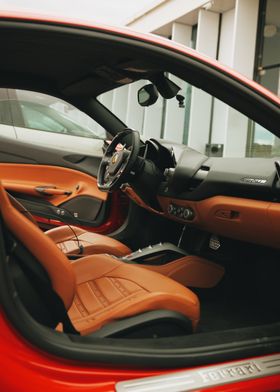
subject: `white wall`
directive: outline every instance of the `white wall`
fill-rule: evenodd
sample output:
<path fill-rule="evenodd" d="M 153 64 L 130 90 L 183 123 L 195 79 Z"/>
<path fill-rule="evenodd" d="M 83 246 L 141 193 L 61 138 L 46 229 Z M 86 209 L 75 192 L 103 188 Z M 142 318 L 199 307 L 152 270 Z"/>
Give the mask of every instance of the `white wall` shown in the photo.
<path fill-rule="evenodd" d="M 224 144 L 224 156 L 231 157 L 245 156 L 246 152 L 248 123 L 248 119 L 237 111 L 229 107 L 215 98 L 213 102 L 213 117 L 211 125 L 211 108 L 212 102 L 210 96 L 196 89 L 193 89 L 189 141 L 190 146 L 202 152 L 205 152 L 205 145 L 208 141 L 209 132 L 211 127 L 211 143 Z M 225 64 L 234 68 L 249 78 L 253 78 L 256 37 L 258 17 L 258 0 L 237 0 L 235 8 L 223 13 L 221 22 L 218 60 Z M 208 17 L 204 22 L 202 32 L 205 28 L 205 33 L 198 36 L 197 49 L 215 58 L 215 41 L 211 38 L 211 46 L 204 37 L 208 34 L 214 34 L 215 30 L 214 20 L 209 26 L 209 13 L 205 11 L 199 11 Z M 198 27 L 200 31 L 200 25 Z"/>
<path fill-rule="evenodd" d="M 235 14 L 235 8 L 222 14 L 219 49 L 218 58 L 221 62 L 226 65 L 231 65 L 232 57 L 233 34 L 233 30 Z M 220 101 L 214 98 L 213 118 L 212 127 L 211 143 L 218 144 L 225 144 L 226 140 L 226 131 L 228 119 L 228 114 L 227 105 Z"/>
<path fill-rule="evenodd" d="M 174 22 L 181 17 L 188 14 L 202 6 L 208 1 L 204 0 L 166 0 L 161 2 L 150 10 L 148 10 L 140 15 L 135 17 L 128 21 L 126 25 L 135 30 L 138 30 L 142 32 L 152 32 L 159 29 L 163 26 Z"/>
<path fill-rule="evenodd" d="M 189 146 L 205 154 L 205 147 L 209 140 L 209 130 L 211 118 L 212 102 L 212 97 L 208 94 L 197 88 L 192 89 L 189 129 L 189 138 L 188 142 Z M 208 11 L 202 9 L 199 11 L 196 50 L 213 58 L 216 58 L 218 41 L 219 25 L 219 14 L 214 12 Z"/>
<path fill-rule="evenodd" d="M 178 110 L 178 102 L 176 99 L 166 100 L 166 111 L 164 127 L 164 138 L 175 142 L 182 143 L 183 139 L 185 118 L 185 111 L 184 107 Z M 190 45 L 192 34 L 192 28 L 191 26 L 179 23 L 173 23 L 172 28 L 172 40 L 178 43 L 184 44 L 188 46 Z M 181 89 L 179 94 L 185 97 L 185 105 L 190 104 L 186 100 L 186 93 L 188 84 L 177 78 L 173 76 L 169 78 L 174 81 Z"/>
<path fill-rule="evenodd" d="M 140 81 L 133 84 L 134 85 L 129 85 L 127 103 L 127 110 L 125 122 L 128 126 L 134 129 L 140 131 L 138 132 L 143 133 L 144 121 L 144 108 L 139 105 L 137 99 L 138 95 L 137 93 L 140 88 L 145 84 L 143 81 Z"/>
<path fill-rule="evenodd" d="M 232 50 L 230 66 L 251 79 L 253 78 L 256 40 L 258 19 L 258 12 L 259 0 L 236 0 L 233 30 L 233 35 Z M 224 155 L 230 157 L 245 156 L 246 151 L 248 124 L 248 119 L 244 116 L 233 109 L 227 107 L 227 121 L 225 130 L 226 134 L 226 138 L 224 151 Z"/>
<path fill-rule="evenodd" d="M 112 102 L 112 112 L 123 121 L 125 121 L 127 116 L 128 97 L 129 87 L 130 86 L 126 85 L 119 88 L 117 88 L 114 92 Z"/>
<path fill-rule="evenodd" d="M 161 136 L 162 119 L 163 107 L 163 100 L 160 96 L 156 103 L 152 106 L 145 108 L 144 119 L 143 135 L 145 139 L 150 138 L 160 138 Z"/>

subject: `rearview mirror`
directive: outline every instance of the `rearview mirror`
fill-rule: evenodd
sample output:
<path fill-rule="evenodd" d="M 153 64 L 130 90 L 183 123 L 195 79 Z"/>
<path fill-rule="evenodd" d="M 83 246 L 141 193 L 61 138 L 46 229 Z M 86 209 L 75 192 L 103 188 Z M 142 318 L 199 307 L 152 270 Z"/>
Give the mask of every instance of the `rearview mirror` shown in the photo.
<path fill-rule="evenodd" d="M 149 84 L 144 86 L 138 90 L 138 102 L 142 107 L 153 105 L 157 100 L 159 95 L 156 87 L 152 84 Z"/>

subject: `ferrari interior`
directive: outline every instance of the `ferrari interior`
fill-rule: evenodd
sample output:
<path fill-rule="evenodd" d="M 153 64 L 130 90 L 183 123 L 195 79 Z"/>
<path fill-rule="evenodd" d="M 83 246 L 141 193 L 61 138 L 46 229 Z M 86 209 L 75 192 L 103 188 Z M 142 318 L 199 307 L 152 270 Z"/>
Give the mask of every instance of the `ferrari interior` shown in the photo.
<path fill-rule="evenodd" d="M 100 94 L 135 82 L 150 86 L 138 91 L 138 101 L 144 106 L 156 101 L 158 92 L 165 99 L 177 99 L 176 105 L 184 105 L 176 87 L 167 77 L 169 72 L 214 96 L 256 121 L 276 136 L 279 132 L 279 107 L 242 81 L 192 55 L 183 56 L 176 51 L 120 36 L 55 24 L 49 30 L 45 24 L 0 21 L 2 33 L 1 87 L 41 92 L 63 99 L 95 119 L 107 131 L 109 142 L 104 144 L 104 156 L 89 156 L 1 137 L 0 164 L 0 270 L 0 299 L 8 318 L 26 339 L 50 353 L 68 358 L 94 362 L 137 364 L 171 367 L 263 353 L 274 352 L 279 336 L 280 307 L 279 296 L 280 168 L 277 154 L 268 158 L 254 157 L 221 158 L 208 156 L 183 144 L 157 138 L 145 138 L 137 131 L 129 128 L 98 100 Z"/>
<path fill-rule="evenodd" d="M 138 131 L 127 129 L 117 134 L 108 147 L 100 164 L 97 179 L 98 189 L 112 192 L 119 187 L 137 204 L 153 214 L 168 218 L 183 226 L 178 246 L 168 242 L 150 244 L 145 248 L 132 252 L 130 248 L 114 238 L 83 230 L 78 227 L 67 225 L 54 228 L 43 233 L 31 213 L 13 196 L 1 188 L 1 209 L 4 227 L 8 228 L 6 239 L 9 246 L 7 250 L 16 289 L 23 303 L 34 319 L 46 326 L 65 332 L 100 337 L 164 337 L 190 334 L 200 330 L 200 297 L 204 296 L 197 290 L 215 288 L 223 280 L 218 290 L 229 290 L 224 277 L 229 278 L 224 256 L 222 263 L 203 251 L 203 241 L 200 249 L 189 252 L 182 244 L 187 226 L 206 230 L 216 235 L 198 236 L 199 240 L 206 240 L 213 253 L 218 251 L 223 241 L 219 236 L 227 235 L 228 239 L 255 242 L 259 253 L 262 246 L 278 247 L 278 232 L 270 229 L 278 220 L 279 211 L 276 204 L 269 200 L 250 199 L 236 196 L 241 190 L 240 181 L 236 182 L 236 168 L 232 179 L 227 171 L 227 182 L 231 183 L 231 195 L 220 196 L 219 186 L 211 186 L 217 174 L 220 160 L 211 159 L 184 146 L 177 163 L 172 149 L 155 140 L 141 141 Z M 260 183 L 263 195 L 265 185 L 270 189 L 277 180 L 272 160 L 267 160 L 267 173 L 271 167 L 271 174 L 259 183 L 244 181 L 244 193 L 253 195 Z M 272 321 L 276 317 L 273 298 L 261 313 L 252 307 L 248 323 L 258 320 Z M 206 187 L 207 197 L 201 197 L 202 187 L 208 180 L 211 184 Z M 258 219 L 262 224 L 258 231 L 255 225 Z M 216 329 L 223 328 L 223 322 L 220 326 L 216 319 Z M 262 292 L 263 299 L 267 300 L 267 294 Z M 209 319 L 209 325 L 203 328 L 213 328 Z M 220 185 L 225 188 L 225 180 Z M 248 165 L 247 174 L 252 166 Z M 248 320 L 242 317 L 242 323 Z M 122 144 L 122 149 L 115 149 Z"/>

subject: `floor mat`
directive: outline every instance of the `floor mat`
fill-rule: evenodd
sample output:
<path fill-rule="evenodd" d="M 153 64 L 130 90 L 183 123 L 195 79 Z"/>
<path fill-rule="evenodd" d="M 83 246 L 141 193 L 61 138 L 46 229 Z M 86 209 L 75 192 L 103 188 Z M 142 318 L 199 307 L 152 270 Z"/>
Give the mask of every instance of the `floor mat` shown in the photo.
<path fill-rule="evenodd" d="M 220 303 L 205 303 L 201 308 L 201 319 L 198 328 L 197 332 L 208 332 L 220 330 L 230 329 L 251 326 L 259 325 L 264 323 L 263 318 L 257 317 L 255 313 L 245 311 L 240 309 L 232 308 Z"/>
<path fill-rule="evenodd" d="M 263 307 L 255 305 L 252 301 L 248 301 L 237 299 L 234 303 L 223 296 L 220 298 L 201 299 L 201 318 L 197 332 L 209 332 L 221 330 L 255 326 L 275 322 L 279 319 L 279 314 L 275 313 L 272 309 L 265 310 Z"/>

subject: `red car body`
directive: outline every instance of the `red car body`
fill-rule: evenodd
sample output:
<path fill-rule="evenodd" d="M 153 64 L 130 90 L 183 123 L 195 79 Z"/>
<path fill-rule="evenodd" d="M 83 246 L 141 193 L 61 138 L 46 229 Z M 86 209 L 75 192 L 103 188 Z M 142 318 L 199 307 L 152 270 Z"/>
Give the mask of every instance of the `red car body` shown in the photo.
<path fill-rule="evenodd" d="M 53 357 L 39 350 L 32 346 L 19 335 L 1 312 L 0 324 L 1 354 L 1 358 L 0 362 L 1 368 L 1 390 L 9 392 L 42 391 L 64 392 L 95 391 L 104 392 L 115 391 L 115 384 L 121 381 L 169 373 L 165 370 L 162 371 L 150 369 L 142 370 L 104 366 L 88 364 L 82 364 L 78 362 L 68 361 Z M 248 381 L 242 381 L 216 387 L 205 387 L 196 391 L 202 390 L 213 391 L 279 391 L 280 383 L 280 374 L 267 377 L 259 378 Z"/>
<path fill-rule="evenodd" d="M 51 391 L 55 392 L 102 391 L 115 391 L 116 384 L 121 381 L 170 373 L 179 370 L 190 370 L 186 369 L 169 370 L 125 368 L 107 365 L 102 366 L 66 360 L 53 356 L 38 349 L 24 339 L 20 335 L 13 327 L 0 309 L 0 343 L 1 347 L 0 370 L 0 389 L 4 392 Z M 34 14 L 8 13 L 1 12 L 0 18 L 30 21 L 40 21 L 46 24 L 53 23 L 91 28 L 140 40 L 146 41 L 195 58 L 217 69 L 222 73 L 231 74 L 233 78 L 249 86 L 267 99 L 280 105 L 280 99 L 258 84 L 248 79 L 213 60 L 183 46 L 155 36 L 137 33 L 127 29 L 121 29 L 114 27 L 100 26 L 86 22 L 73 20 L 39 16 Z M 280 373 L 276 375 L 252 379 L 248 381 L 240 381 L 214 387 L 205 385 L 202 389 L 196 389 L 196 391 L 204 390 L 213 391 L 280 391 Z M 108 220 L 98 231 L 104 233 L 111 231 L 119 225 L 122 218 L 119 214 L 113 214 Z M 211 371 L 212 365 L 207 367 Z M 201 366 L 194 369 L 200 370 Z M 253 357 L 247 360 L 254 360 Z M 228 365 L 233 364 L 228 361 Z"/>

